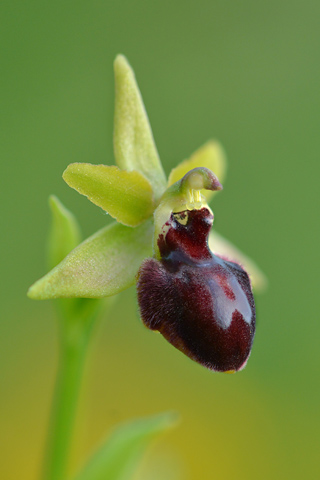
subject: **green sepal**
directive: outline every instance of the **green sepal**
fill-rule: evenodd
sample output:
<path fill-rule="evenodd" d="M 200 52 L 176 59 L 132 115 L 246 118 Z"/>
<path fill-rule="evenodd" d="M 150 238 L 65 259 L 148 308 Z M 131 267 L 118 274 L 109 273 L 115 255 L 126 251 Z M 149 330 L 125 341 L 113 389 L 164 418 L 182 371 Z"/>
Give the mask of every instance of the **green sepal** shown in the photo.
<path fill-rule="evenodd" d="M 79 225 L 76 218 L 60 201 L 54 194 L 49 197 L 49 204 L 52 216 L 51 226 L 48 239 L 47 254 L 47 260 L 48 268 L 52 269 L 66 257 L 81 241 L 81 234 Z"/>
<path fill-rule="evenodd" d="M 152 440 L 158 435 L 174 425 L 176 422 L 176 415 L 171 413 L 167 413 L 151 417 L 136 420 L 124 425 L 118 426 L 111 436 L 101 445 L 88 462 L 83 469 L 73 480 L 131 480 L 140 461 L 146 449 Z"/>
<path fill-rule="evenodd" d="M 115 60 L 114 64 L 115 78 L 115 105 L 114 128 L 114 152 L 117 165 L 122 169 L 131 171 L 136 170 L 143 174 L 150 182 L 152 186 L 156 200 L 161 196 L 166 187 L 166 179 L 155 144 L 151 128 L 143 102 L 135 77 L 134 73 L 127 60 L 123 55 L 118 55 Z"/>
<path fill-rule="evenodd" d="M 152 256 L 152 221 L 148 220 L 136 228 L 127 227 L 115 222 L 99 231 L 90 237 L 73 250 L 64 260 L 46 275 L 31 286 L 28 292 L 29 297 L 35 299 L 70 298 L 74 297 L 93 298 L 100 298 L 117 294 L 134 284 L 136 274 L 144 258 Z"/>
<path fill-rule="evenodd" d="M 214 254 L 219 255 L 226 258 L 231 261 L 234 261 L 238 263 L 243 266 L 247 273 L 248 273 L 252 283 L 254 290 L 258 292 L 263 292 L 267 288 L 268 284 L 268 280 L 266 276 L 262 271 L 252 259 L 246 255 L 236 247 L 222 236 L 215 231 L 212 231 L 209 236 L 209 248 Z"/>
<path fill-rule="evenodd" d="M 136 171 L 124 171 L 115 166 L 98 165 L 94 165 L 87 163 L 73 163 L 67 167 L 63 174 L 63 178 L 68 185 L 87 197 L 92 202 L 103 209 L 119 222 L 128 226 L 136 226 L 140 224 L 152 214 L 154 208 L 152 187 L 149 181 L 140 173 Z"/>
<path fill-rule="evenodd" d="M 226 163 L 226 157 L 223 149 L 219 142 L 212 140 L 210 140 L 192 154 L 190 158 L 182 162 L 171 171 L 168 182 L 168 187 L 169 187 L 179 180 L 189 171 L 198 167 L 205 167 L 212 171 L 219 179 L 222 184 L 225 178 L 227 164 Z M 208 202 L 216 192 L 213 191 L 203 190 L 201 192 L 206 198 Z"/>

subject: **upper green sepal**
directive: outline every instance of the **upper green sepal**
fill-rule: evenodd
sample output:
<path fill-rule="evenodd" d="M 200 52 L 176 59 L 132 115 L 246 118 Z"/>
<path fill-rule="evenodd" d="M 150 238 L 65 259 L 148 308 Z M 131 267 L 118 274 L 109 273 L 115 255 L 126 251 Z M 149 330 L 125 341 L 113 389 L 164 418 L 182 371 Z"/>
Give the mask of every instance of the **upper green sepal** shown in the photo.
<path fill-rule="evenodd" d="M 29 297 L 35 299 L 70 298 L 74 297 L 93 298 L 100 298 L 117 294 L 134 284 L 136 274 L 143 260 L 152 255 L 152 235 L 153 231 L 151 219 L 135 228 L 127 227 L 115 222 L 99 231 L 80 244 L 58 265 L 46 275 L 31 286 L 28 292 Z"/>
<path fill-rule="evenodd" d="M 52 220 L 49 234 L 47 252 L 47 262 L 50 269 L 54 268 L 59 263 L 80 243 L 81 239 L 80 227 L 75 217 L 60 201 L 54 194 L 49 197 L 49 204 L 52 215 Z"/>
<path fill-rule="evenodd" d="M 132 170 L 136 170 L 143 174 L 150 182 L 152 185 L 156 201 L 161 196 L 166 187 L 166 179 L 155 144 L 151 128 L 143 102 L 135 77 L 134 73 L 127 60 L 123 55 L 118 55 L 115 60 L 114 64 L 115 78 L 115 105 L 114 128 L 114 152 L 117 164 L 121 169 Z"/>
<path fill-rule="evenodd" d="M 98 165 L 94 165 L 87 163 L 73 163 L 67 167 L 63 174 L 63 178 L 68 185 L 87 197 L 92 202 L 102 208 L 119 222 L 125 225 L 134 227 L 140 224 L 152 214 L 154 207 L 152 188 L 149 181 L 140 173 L 136 171 L 124 171 L 115 166 Z"/>

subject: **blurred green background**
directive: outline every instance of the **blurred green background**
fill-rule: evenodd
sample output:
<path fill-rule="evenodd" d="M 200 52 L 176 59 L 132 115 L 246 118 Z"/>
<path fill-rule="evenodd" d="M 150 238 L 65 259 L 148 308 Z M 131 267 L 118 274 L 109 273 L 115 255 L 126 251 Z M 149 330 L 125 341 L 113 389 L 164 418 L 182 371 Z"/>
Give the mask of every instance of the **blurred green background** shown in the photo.
<path fill-rule="evenodd" d="M 267 274 L 270 284 L 267 293 L 256 297 L 258 320 L 255 344 L 247 369 L 236 375 L 212 374 L 174 350 L 162 337 L 146 330 L 139 321 L 134 290 L 126 291 L 97 330 L 87 364 L 76 428 L 72 468 L 77 468 L 109 428 L 123 420 L 167 410 L 181 411 L 181 425 L 161 438 L 150 452 L 144 479 L 156 478 L 152 473 L 167 462 L 173 478 L 190 480 L 239 479 L 319 479 L 319 372 L 318 255 L 319 233 L 318 211 L 320 94 L 319 31 L 320 3 L 312 0 L 242 1 L 205 0 L 189 1 L 47 1 L 1 1 L 1 126 L 2 282 L 0 351 L 1 389 L 0 402 L 1 446 L 0 479 L 35 479 L 39 472 L 57 361 L 57 340 L 52 303 L 27 300 L 26 288 L 45 272 L 45 245 L 50 219 L 47 196 L 54 192 L 78 217 L 86 237 L 109 221 L 103 212 L 68 187 L 60 176 L 71 161 L 114 164 L 112 146 L 114 88 L 112 63 L 116 53 L 125 53 L 135 70 L 166 172 L 210 138 L 219 138 L 227 152 L 229 169 L 224 191 L 214 199 L 215 228 L 256 260 Z M 172 479 L 165 471 L 160 478 Z"/>

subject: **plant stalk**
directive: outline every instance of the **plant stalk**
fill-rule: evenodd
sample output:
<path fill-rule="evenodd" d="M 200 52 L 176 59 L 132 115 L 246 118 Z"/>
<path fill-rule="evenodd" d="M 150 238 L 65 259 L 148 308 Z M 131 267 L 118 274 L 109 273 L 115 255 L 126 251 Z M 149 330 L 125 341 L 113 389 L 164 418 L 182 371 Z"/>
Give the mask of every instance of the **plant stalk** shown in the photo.
<path fill-rule="evenodd" d="M 68 319 L 61 319 L 60 326 L 60 347 L 58 368 L 56 384 L 51 416 L 45 461 L 42 480 L 65 480 L 67 473 L 68 463 L 70 455 L 70 450 L 78 400 L 86 355 L 91 334 L 92 326 L 95 315 L 85 319 L 72 317 Z"/>

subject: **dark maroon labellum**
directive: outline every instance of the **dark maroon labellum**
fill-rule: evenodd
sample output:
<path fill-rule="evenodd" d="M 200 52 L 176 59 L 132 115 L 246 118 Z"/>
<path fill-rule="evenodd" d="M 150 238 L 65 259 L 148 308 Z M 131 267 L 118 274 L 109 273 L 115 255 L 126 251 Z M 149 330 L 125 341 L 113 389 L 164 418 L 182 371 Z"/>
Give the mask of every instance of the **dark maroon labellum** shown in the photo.
<path fill-rule="evenodd" d="M 150 329 L 157 330 L 173 345 L 192 359 L 210 369 L 222 372 L 237 371 L 243 369 L 250 355 L 255 329 L 255 307 L 249 277 L 240 265 L 221 258 L 210 251 L 207 241 L 213 221 L 213 215 L 206 207 L 199 210 L 188 210 L 172 214 L 158 239 L 158 245 L 162 260 L 150 259 L 145 260 L 140 268 L 138 276 L 138 299 L 143 322 Z"/>

